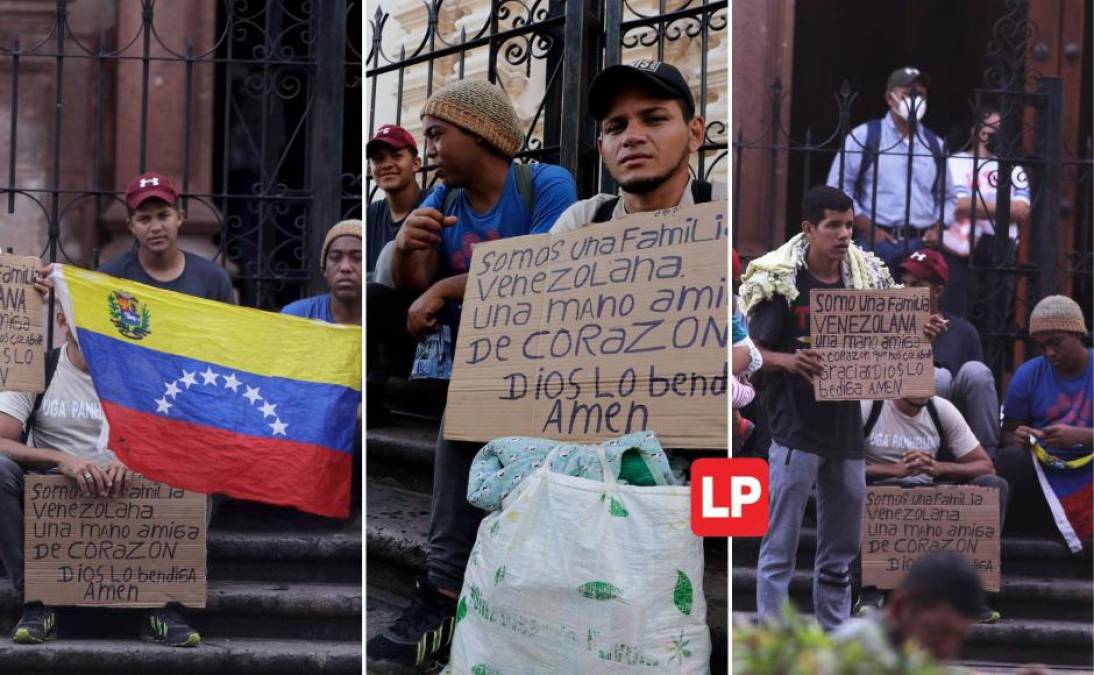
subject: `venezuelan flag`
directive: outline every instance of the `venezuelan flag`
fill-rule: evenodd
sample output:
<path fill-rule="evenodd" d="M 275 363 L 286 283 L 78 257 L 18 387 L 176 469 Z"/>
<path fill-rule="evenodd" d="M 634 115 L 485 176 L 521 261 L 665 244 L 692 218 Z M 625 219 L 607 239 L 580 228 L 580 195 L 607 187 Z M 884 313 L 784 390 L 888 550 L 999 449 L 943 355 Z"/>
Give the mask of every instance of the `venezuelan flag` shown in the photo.
<path fill-rule="evenodd" d="M 58 297 L 86 360 L 109 427 L 109 438 L 100 439 L 131 469 L 151 479 L 185 489 L 283 505 L 326 516 L 348 517 L 355 419 L 361 399 L 361 328 L 340 326 L 206 300 L 68 266 L 57 266 L 51 275 Z"/>

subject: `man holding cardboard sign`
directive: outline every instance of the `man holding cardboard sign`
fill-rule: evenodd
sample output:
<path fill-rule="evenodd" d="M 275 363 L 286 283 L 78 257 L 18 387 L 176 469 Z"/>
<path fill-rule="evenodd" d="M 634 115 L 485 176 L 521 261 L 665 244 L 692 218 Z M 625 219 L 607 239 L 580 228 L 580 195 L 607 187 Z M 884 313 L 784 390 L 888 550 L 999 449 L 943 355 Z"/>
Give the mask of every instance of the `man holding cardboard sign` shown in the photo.
<path fill-rule="evenodd" d="M 33 394 L 8 391 L 0 393 L 0 561 L 11 577 L 16 590 L 22 593 L 24 584 L 24 475 L 26 470 L 55 471 L 73 480 L 82 496 L 109 497 L 123 494 L 133 474 L 108 450 L 100 451 L 96 448 L 103 421 L 101 406 L 81 351 L 72 336 L 63 312 L 58 312 L 57 320 L 67 339 L 53 357 L 54 369 L 52 374 L 47 364 L 46 390 L 39 399 Z M 57 636 L 57 622 L 54 610 L 39 603 L 27 603 L 13 633 L 13 641 L 26 644 L 41 643 Z M 142 625 L 154 619 L 169 629 L 158 641 L 174 646 L 195 646 L 201 639 L 173 610 L 157 610 L 149 613 Z"/>
<path fill-rule="evenodd" d="M 882 261 L 852 244 L 854 211 L 851 199 L 838 189 L 818 185 L 807 192 L 803 201 L 802 232 L 777 250 L 750 263 L 741 286 L 742 307 L 750 316 L 750 333 L 759 348 L 764 362 L 762 370 L 771 373 L 767 399 L 773 440 L 769 453 L 770 481 L 770 527 L 761 545 L 758 569 L 757 604 L 761 619 L 777 619 L 787 599 L 801 525 L 810 492 L 817 485 L 818 541 L 815 567 L 814 606 L 819 623 L 830 631 L 850 615 L 851 564 L 859 549 L 865 488 L 864 449 L 861 414 L 857 401 L 817 401 L 812 380 L 823 372 L 823 361 L 810 342 L 810 292 L 814 289 L 877 289 L 893 287 L 893 281 Z M 941 317 L 935 315 L 924 325 L 924 334 L 932 340 L 945 329 Z"/>

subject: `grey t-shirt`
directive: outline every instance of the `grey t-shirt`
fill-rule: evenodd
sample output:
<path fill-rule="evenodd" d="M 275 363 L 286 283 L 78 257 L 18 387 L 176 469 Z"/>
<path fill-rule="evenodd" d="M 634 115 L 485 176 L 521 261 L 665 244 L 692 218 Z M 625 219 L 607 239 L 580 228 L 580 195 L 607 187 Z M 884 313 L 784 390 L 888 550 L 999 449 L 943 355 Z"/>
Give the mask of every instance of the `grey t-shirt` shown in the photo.
<path fill-rule="evenodd" d="M 100 403 L 89 374 L 81 371 L 69 360 L 66 347 L 62 347 L 55 373 L 42 399 L 41 405 L 35 414 L 27 444 L 32 447 L 54 449 L 105 464 L 114 459 L 112 451 L 97 451 L 97 441 L 105 424 Z M 26 392 L 0 391 L 0 412 L 17 420 L 26 428 L 37 394 Z"/>
<path fill-rule="evenodd" d="M 185 263 L 183 271 L 176 279 L 166 282 L 160 281 L 149 276 L 139 261 L 137 248 L 103 263 L 98 270 L 102 273 L 164 289 L 222 302 L 234 304 L 234 296 L 229 276 L 222 267 L 203 257 L 184 251 Z"/>

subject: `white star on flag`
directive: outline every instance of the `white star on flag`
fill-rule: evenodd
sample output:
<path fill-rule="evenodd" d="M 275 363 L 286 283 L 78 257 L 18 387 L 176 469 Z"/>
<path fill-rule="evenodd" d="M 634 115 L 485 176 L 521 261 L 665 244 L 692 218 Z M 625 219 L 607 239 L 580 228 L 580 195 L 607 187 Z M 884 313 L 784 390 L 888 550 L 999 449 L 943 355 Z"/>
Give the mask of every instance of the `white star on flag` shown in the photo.
<path fill-rule="evenodd" d="M 288 425 L 280 421 L 280 419 L 275 418 L 275 422 L 269 425 L 272 429 L 273 435 L 286 435 L 285 430 Z"/>
<path fill-rule="evenodd" d="M 169 409 L 173 404 L 168 402 L 165 395 L 164 397 L 155 401 L 157 404 L 157 413 L 167 413 Z"/>
<path fill-rule="evenodd" d="M 166 391 L 164 395 L 164 399 L 168 396 L 175 398 L 179 394 L 180 390 L 176 382 L 178 381 L 173 381 L 171 382 L 165 383 Z"/>
<path fill-rule="evenodd" d="M 197 384 L 194 372 L 190 372 L 183 370 L 183 377 L 179 381 L 185 385 L 188 390 L 191 386 Z"/>
<path fill-rule="evenodd" d="M 262 407 L 261 405 L 261 410 L 264 418 L 271 416 L 275 416 L 276 418 L 275 411 L 276 405 L 272 404 L 267 400 Z"/>
<path fill-rule="evenodd" d="M 206 385 L 211 384 L 215 386 L 217 382 L 219 375 L 213 372 L 210 367 L 207 366 L 207 370 L 200 374 L 204 379 L 203 384 Z"/>
<path fill-rule="evenodd" d="M 252 405 L 258 400 L 263 400 L 259 393 L 259 389 L 246 386 L 246 393 L 242 396 L 248 399 Z"/>
<path fill-rule="evenodd" d="M 225 380 L 224 387 L 230 389 L 234 392 L 238 392 L 237 390 L 241 383 L 235 376 L 233 373 L 224 378 Z"/>

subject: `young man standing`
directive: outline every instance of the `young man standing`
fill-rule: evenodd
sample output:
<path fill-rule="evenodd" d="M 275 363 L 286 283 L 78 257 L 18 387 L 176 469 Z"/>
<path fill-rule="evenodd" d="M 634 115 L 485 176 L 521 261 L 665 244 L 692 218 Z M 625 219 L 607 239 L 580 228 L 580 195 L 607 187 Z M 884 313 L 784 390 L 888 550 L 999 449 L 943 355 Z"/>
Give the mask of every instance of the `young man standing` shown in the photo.
<path fill-rule="evenodd" d="M 370 363 L 368 393 L 370 418 L 382 398 L 370 365 L 382 347 L 389 368 L 408 371 L 417 341 L 447 324 L 454 337 L 474 243 L 548 231 L 563 210 L 576 201 L 576 187 L 567 170 L 549 164 L 516 164 L 512 160 L 524 140 L 520 124 L 509 98 L 499 87 L 483 81 L 459 80 L 433 93 L 422 112 L 428 156 L 442 182 L 404 222 L 395 240 L 390 267 L 396 290 L 376 283 L 368 283 L 369 339 L 367 357 Z M 454 628 L 456 605 L 469 555 L 484 512 L 470 505 L 466 497 L 469 466 L 480 444 L 444 440 L 443 431 L 437 442 L 426 576 L 418 580 L 419 595 L 388 630 L 369 641 L 366 650 L 369 670 L 388 673 L 420 673 L 449 648 Z M 403 364 L 394 364 L 396 354 L 402 354 Z"/>
<path fill-rule="evenodd" d="M 590 114 L 601 124 L 597 147 L 605 166 L 619 186 L 619 195 L 602 193 L 576 203 L 562 213 L 551 229 L 552 233 L 571 231 L 590 223 L 610 221 L 631 214 L 712 201 L 725 201 L 725 184 L 714 185 L 690 177 L 689 157 L 701 147 L 704 135 L 704 119 L 697 115 L 691 91 L 678 69 L 667 63 L 646 60 L 607 68 L 593 79 L 588 94 Z"/>
<path fill-rule="evenodd" d="M 927 109 L 927 76 L 916 68 L 904 67 L 893 71 L 887 80 L 885 98 L 889 111 L 883 118 L 872 120 L 853 129 L 844 140 L 843 152 L 834 158 L 826 183 L 839 188 L 854 199 L 856 238 L 866 250 L 874 251 L 895 273 L 897 263 L 911 252 L 927 246 L 936 248 L 941 234 L 939 224 L 946 214 L 942 209 L 943 192 L 952 183 L 947 179 L 941 140 L 920 122 Z M 909 153 L 913 128 L 915 135 L 911 159 Z M 909 160 L 911 164 L 911 184 L 908 188 Z M 871 241 L 871 220 L 875 225 Z"/>
<path fill-rule="evenodd" d="M 159 173 L 147 172 L 132 179 L 128 186 L 125 199 L 128 212 L 128 228 L 138 242 L 138 247 L 108 261 L 100 266 L 99 272 L 165 289 L 221 302 L 235 303 L 230 279 L 223 268 L 202 257 L 182 250 L 178 245 L 179 231 L 185 220 L 185 213 L 179 209 L 179 193 L 170 179 Z"/>
<path fill-rule="evenodd" d="M 766 396 L 772 441 L 769 452 L 770 519 L 768 531 L 761 544 L 758 566 L 757 605 L 761 620 L 776 620 L 788 598 L 802 521 L 812 486 L 817 488 L 817 545 L 813 595 L 816 617 L 824 629 L 832 630 L 851 614 L 851 564 L 859 550 L 865 489 L 864 446 L 861 412 L 857 401 L 817 402 L 811 380 L 822 372 L 821 356 L 811 349 L 809 299 L 811 289 L 878 289 L 893 286 L 891 276 L 881 261 L 851 243 L 854 215 L 851 198 L 833 187 L 817 186 L 808 191 L 803 200 L 802 232 L 782 247 L 750 263 L 741 287 L 742 307 L 750 316 L 749 331 L 763 358 L 762 370 L 769 372 Z M 932 340 L 945 328 L 940 316 L 934 314 L 923 332 Z"/>
<path fill-rule="evenodd" d="M 418 148 L 413 136 L 405 129 L 396 125 L 388 124 L 380 127 L 366 145 L 366 156 L 371 177 L 384 192 L 386 198 L 368 203 L 366 219 L 369 230 L 367 246 L 367 272 L 372 273 L 381 251 L 386 244 L 394 239 L 405 218 L 418 207 L 427 194 L 420 189 L 415 177 L 421 166 Z"/>

